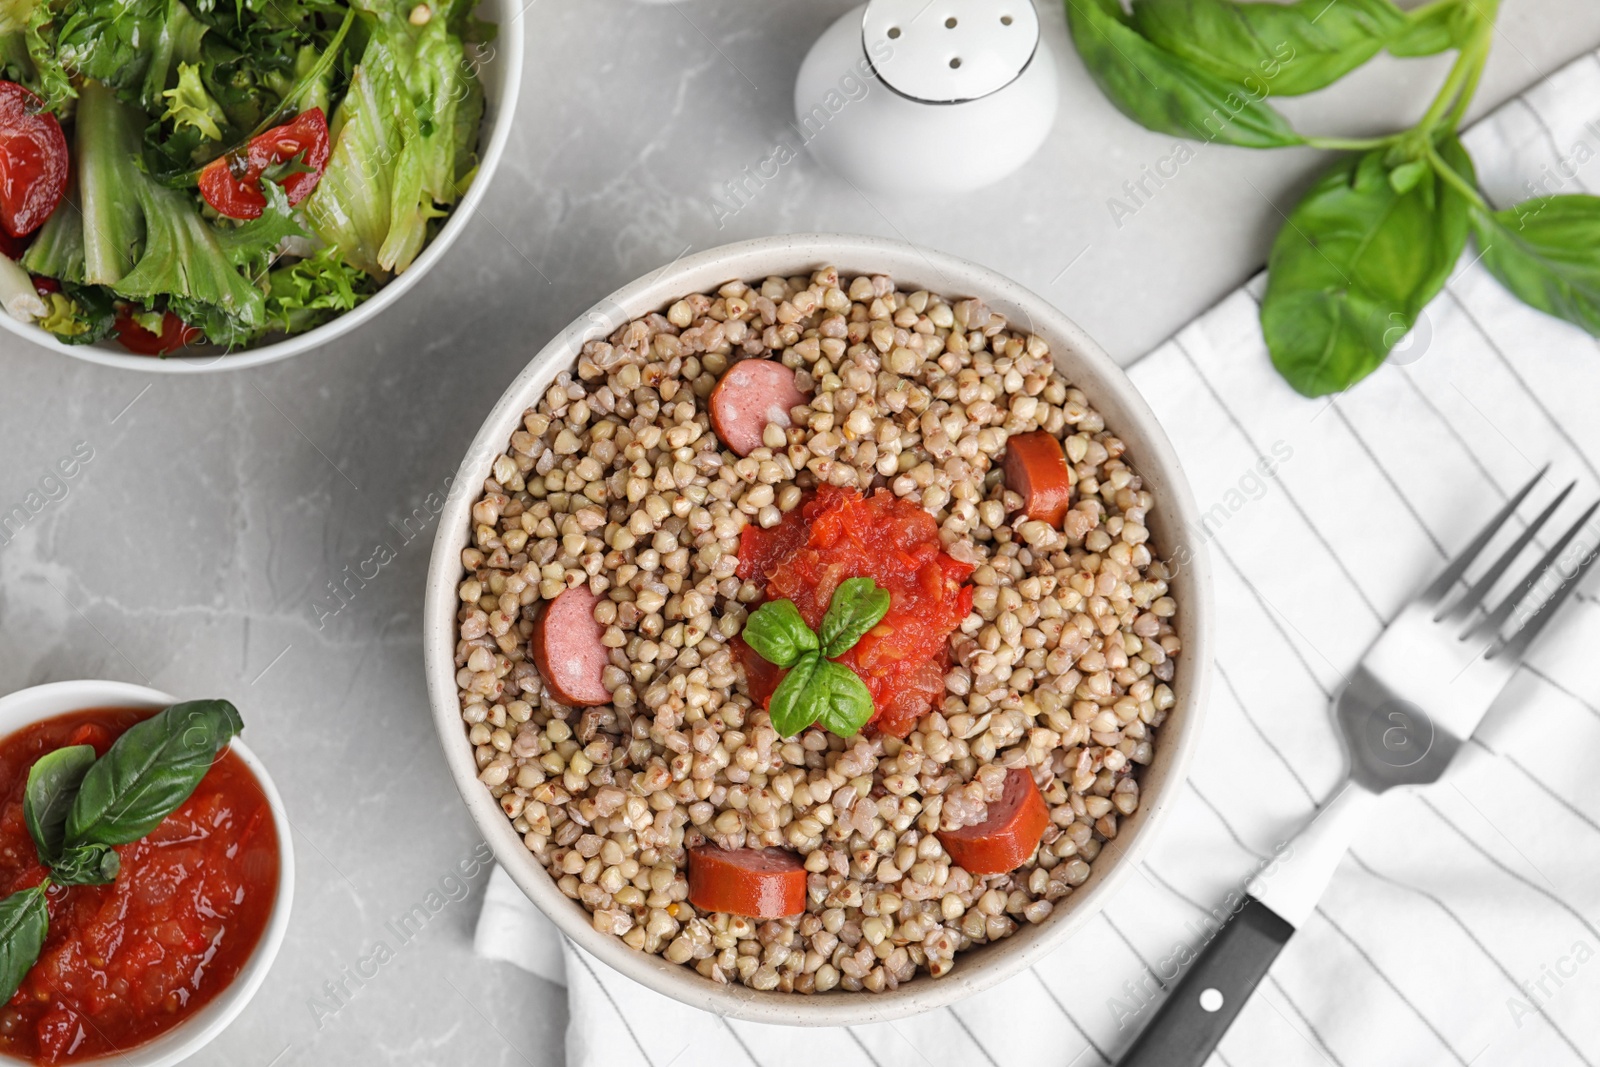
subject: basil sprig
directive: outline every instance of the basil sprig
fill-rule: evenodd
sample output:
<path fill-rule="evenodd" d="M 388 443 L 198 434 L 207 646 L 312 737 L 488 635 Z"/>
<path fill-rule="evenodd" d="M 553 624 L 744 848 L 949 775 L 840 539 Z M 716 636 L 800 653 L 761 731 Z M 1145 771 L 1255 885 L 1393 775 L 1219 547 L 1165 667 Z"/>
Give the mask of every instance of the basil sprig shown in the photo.
<path fill-rule="evenodd" d="M 113 846 L 134 842 L 150 832 L 190 797 L 221 749 L 244 727 L 237 708 L 225 700 L 205 700 L 177 704 L 127 729 L 98 760 L 91 745 L 68 746 L 45 754 L 30 769 L 24 792 L 24 819 L 48 876 L 40 884 L 0 899 L 0 1004 L 12 997 L 41 951 L 49 925 L 44 893 L 51 883 L 63 886 L 109 884 L 120 871 L 120 859 Z"/>
<path fill-rule="evenodd" d="M 1274 366 L 1293 388 L 1310 397 L 1340 392 L 1376 369 L 1411 329 L 1462 255 L 1470 229 L 1484 265 L 1517 299 L 1600 335 L 1600 199 L 1586 194 L 1539 197 L 1497 212 L 1481 195 L 1471 161 L 1455 136 L 1478 85 L 1492 42 L 1499 0 L 1430 0 L 1407 12 L 1390 0 L 1296 0 L 1287 4 L 1225 0 L 1130 0 L 1063 0 L 1076 49 L 1101 90 L 1126 115 L 1150 129 L 1196 140 L 1262 148 L 1299 144 L 1354 153 L 1335 162 L 1289 215 L 1273 247 L 1260 320 Z M 1369 138 L 1326 138 L 1300 134 L 1272 105 L 1270 99 L 1323 89 L 1385 50 L 1396 56 L 1430 55 L 1449 50 L 1458 55 L 1422 119 L 1412 128 Z M 1119 225 L 1145 203 L 1136 196 L 1131 204 L 1114 197 L 1108 204 Z"/>
<path fill-rule="evenodd" d="M 890 594 L 868 577 L 849 578 L 836 587 L 818 633 L 809 629 L 791 600 L 768 601 L 749 616 L 741 637 L 759 656 L 788 671 L 768 702 L 773 728 L 783 737 L 791 737 L 815 723 L 841 737 L 852 738 L 871 717 L 874 707 L 870 693 L 854 670 L 833 660 L 846 652 L 883 619 L 890 606 Z"/>
<path fill-rule="evenodd" d="M 145 836 L 190 796 L 211 765 L 217 753 L 244 726 L 236 708 L 224 699 L 180 703 L 127 729 L 100 760 L 95 761 L 84 776 L 66 823 L 67 846 L 98 844 L 112 846 L 129 843 Z"/>

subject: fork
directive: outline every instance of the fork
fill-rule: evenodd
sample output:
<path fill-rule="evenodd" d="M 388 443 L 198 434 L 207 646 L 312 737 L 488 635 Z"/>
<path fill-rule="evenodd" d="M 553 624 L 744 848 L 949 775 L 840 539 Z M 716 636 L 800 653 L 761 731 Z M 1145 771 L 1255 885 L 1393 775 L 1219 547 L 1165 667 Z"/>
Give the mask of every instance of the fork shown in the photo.
<path fill-rule="evenodd" d="M 1560 556 L 1600 506 L 1597 500 L 1553 543 L 1492 610 L 1483 611 L 1485 600 L 1576 486 L 1569 483 L 1458 596 L 1467 573 L 1549 469 L 1547 464 L 1499 510 L 1463 551 L 1382 632 L 1333 700 L 1333 715 L 1349 765 L 1345 780 L 1307 825 L 1248 882 L 1231 915 L 1195 953 L 1187 971 L 1118 1063 L 1122 1067 L 1201 1067 L 1293 933 L 1310 917 L 1341 859 L 1383 791 L 1437 782 L 1508 682 L 1527 651 L 1600 554 L 1592 547 L 1529 618 L 1503 635 L 1516 609 L 1548 578 L 1558 573 Z"/>

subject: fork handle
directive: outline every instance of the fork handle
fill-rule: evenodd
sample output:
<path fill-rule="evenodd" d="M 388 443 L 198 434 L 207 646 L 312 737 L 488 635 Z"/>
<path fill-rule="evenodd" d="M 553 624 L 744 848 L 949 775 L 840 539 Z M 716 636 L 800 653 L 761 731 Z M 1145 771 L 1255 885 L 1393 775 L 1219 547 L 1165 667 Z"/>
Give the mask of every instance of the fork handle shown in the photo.
<path fill-rule="evenodd" d="M 1296 928 L 1309 918 L 1355 833 L 1376 799 L 1374 794 L 1349 781 L 1293 840 L 1277 848 L 1275 857 L 1248 882 L 1245 894 L 1232 893 L 1225 905 L 1233 911 L 1221 924 L 1206 923 L 1209 938 L 1119 1062 L 1117 1067 L 1203 1067 Z M 1180 953 L 1180 963 L 1190 956 Z"/>
<path fill-rule="evenodd" d="M 1255 897 L 1244 895 L 1242 905 L 1217 930 L 1118 1063 L 1119 1067 L 1200 1067 L 1208 1061 L 1216 1047 L 1295 929 Z"/>

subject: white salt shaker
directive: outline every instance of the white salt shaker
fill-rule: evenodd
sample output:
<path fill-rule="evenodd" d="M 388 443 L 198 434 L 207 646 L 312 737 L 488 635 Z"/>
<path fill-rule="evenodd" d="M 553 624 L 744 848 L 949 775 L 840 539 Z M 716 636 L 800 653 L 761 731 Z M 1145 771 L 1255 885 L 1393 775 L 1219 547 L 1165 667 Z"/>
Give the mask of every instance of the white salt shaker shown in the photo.
<path fill-rule="evenodd" d="M 1019 168 L 1035 153 L 1051 130 L 1058 104 L 1055 58 L 1041 36 L 1038 16 L 1031 0 L 872 0 L 842 16 L 817 40 L 801 66 L 795 89 L 796 132 L 816 158 L 865 191 L 901 194 L 945 194 L 972 190 L 995 182 Z"/>

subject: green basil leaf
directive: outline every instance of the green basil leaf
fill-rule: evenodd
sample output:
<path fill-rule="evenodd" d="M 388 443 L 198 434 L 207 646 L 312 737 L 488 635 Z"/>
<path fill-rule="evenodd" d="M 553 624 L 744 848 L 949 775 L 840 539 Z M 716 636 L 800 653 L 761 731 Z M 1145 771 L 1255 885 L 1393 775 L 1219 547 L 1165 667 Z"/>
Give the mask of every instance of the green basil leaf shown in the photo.
<path fill-rule="evenodd" d="M 1386 46 L 1391 54 L 1398 57 L 1413 57 L 1434 55 L 1461 46 L 1467 38 L 1474 23 L 1473 12 L 1459 0 L 1428 4 L 1408 13 L 1406 26 L 1393 35 Z"/>
<path fill-rule="evenodd" d="M 809 684 L 812 700 L 820 706 L 818 721 L 826 729 L 843 738 L 853 737 L 871 717 L 874 711 L 873 700 L 862 679 L 850 668 L 837 662 L 823 661 Z"/>
<path fill-rule="evenodd" d="M 1323 88 L 1369 60 L 1384 47 L 1387 40 L 1408 27 L 1407 15 L 1390 0 L 1308 0 L 1285 4 L 1266 2 L 1237 3 L 1232 0 L 1134 0 L 1131 25 L 1158 46 L 1201 69 L 1242 85 L 1257 95 L 1291 96 Z"/>
<path fill-rule="evenodd" d="M 43 886 L 36 886 L 12 894 L 0 901 L 0 1003 L 7 1001 L 13 996 L 38 958 L 48 929 L 48 915 Z"/>
<path fill-rule="evenodd" d="M 879 587 L 871 577 L 858 577 L 845 580 L 835 590 L 821 624 L 819 638 L 823 656 L 830 660 L 845 653 L 864 635 L 880 622 L 889 609 L 891 600 L 889 592 Z"/>
<path fill-rule="evenodd" d="M 1482 254 L 1482 262 L 1509 291 L 1528 305 L 1579 326 L 1600 338 L 1600 198 L 1587 195 L 1566 195 L 1533 199 L 1492 214 L 1473 212 L 1473 232 Z"/>
<path fill-rule="evenodd" d="M 1281 115 L 1261 100 L 1262 94 L 1199 67 L 1155 45 L 1130 25 L 1117 0 L 1066 0 L 1066 15 L 1076 48 L 1096 83 L 1118 109 L 1149 129 L 1182 137 L 1260 148 L 1293 145 L 1303 142 Z"/>
<path fill-rule="evenodd" d="M 818 637 L 807 625 L 792 601 L 782 599 L 764 603 L 748 617 L 741 635 L 744 641 L 763 658 L 780 667 L 790 667 L 804 654 L 819 649 Z"/>
<path fill-rule="evenodd" d="M 1274 364 L 1293 388 L 1310 397 L 1341 391 L 1370 373 L 1413 326 L 1423 307 L 1439 292 L 1463 249 L 1468 225 L 1468 203 L 1430 169 L 1405 193 L 1395 191 L 1383 149 L 1341 160 L 1314 185 L 1290 215 L 1273 246 L 1260 320 Z M 1453 137 L 1439 143 L 1439 153 L 1464 179 L 1474 180 L 1470 159 Z"/>
<path fill-rule="evenodd" d="M 68 814 L 77 794 L 82 779 L 96 759 L 94 748 L 88 745 L 75 745 L 48 752 L 34 763 L 27 778 L 24 799 L 24 817 L 42 863 L 51 864 L 62 851 Z"/>
<path fill-rule="evenodd" d="M 768 708 L 773 729 L 782 737 L 793 737 L 816 721 L 822 709 L 810 691 L 811 681 L 825 662 L 815 650 L 804 654 L 790 668 L 772 695 Z"/>
<path fill-rule="evenodd" d="M 243 726 L 238 710 L 226 700 L 202 700 L 175 705 L 127 729 L 85 775 L 66 822 L 67 847 L 88 844 L 116 845 L 132 842 L 146 835 L 191 795 L 220 751 Z"/>
<path fill-rule="evenodd" d="M 61 885 L 93 885 L 108 884 L 115 880 L 120 870 L 120 856 L 107 845 L 91 844 L 66 849 L 50 866 L 52 880 Z"/>

